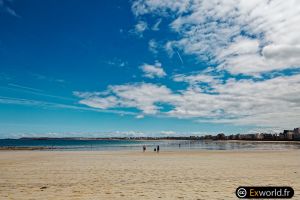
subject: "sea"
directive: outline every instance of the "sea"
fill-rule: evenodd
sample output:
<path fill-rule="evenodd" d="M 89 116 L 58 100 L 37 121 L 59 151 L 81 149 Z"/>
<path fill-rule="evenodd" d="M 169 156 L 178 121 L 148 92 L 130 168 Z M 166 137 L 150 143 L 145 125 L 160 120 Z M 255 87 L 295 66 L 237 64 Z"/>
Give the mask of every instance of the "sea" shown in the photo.
<path fill-rule="evenodd" d="M 49 139 L 45 140 L 29 139 L 0 139 L 0 147 L 25 147 L 40 148 L 47 151 L 58 151 L 62 150 L 71 151 L 85 150 L 98 151 L 117 151 L 122 150 L 137 151 L 141 151 L 143 146 L 145 145 L 148 151 L 153 151 L 159 145 L 161 151 L 182 151 L 205 150 L 233 150 L 231 151 L 240 150 L 279 150 L 300 149 L 300 143 L 295 142 L 291 142 L 253 141 L 231 141 L 197 140 L 114 140 L 81 140 L 59 139 Z"/>

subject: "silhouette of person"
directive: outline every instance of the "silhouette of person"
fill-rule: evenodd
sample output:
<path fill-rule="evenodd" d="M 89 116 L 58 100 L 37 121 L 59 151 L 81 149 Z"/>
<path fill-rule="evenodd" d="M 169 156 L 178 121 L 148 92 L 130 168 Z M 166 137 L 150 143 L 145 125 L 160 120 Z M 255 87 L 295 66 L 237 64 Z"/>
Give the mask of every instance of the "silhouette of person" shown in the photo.
<path fill-rule="evenodd" d="M 158 144 L 157 147 L 157 153 L 159 153 L 160 148 Z"/>

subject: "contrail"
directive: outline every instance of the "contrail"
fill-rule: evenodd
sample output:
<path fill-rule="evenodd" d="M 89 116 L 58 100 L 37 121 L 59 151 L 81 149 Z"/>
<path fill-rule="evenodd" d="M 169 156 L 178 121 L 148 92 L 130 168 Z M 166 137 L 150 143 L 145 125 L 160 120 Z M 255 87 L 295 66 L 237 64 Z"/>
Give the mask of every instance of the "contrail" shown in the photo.
<path fill-rule="evenodd" d="M 178 51 L 176 51 L 179 58 L 182 64 L 183 64 L 183 61 Z"/>
<path fill-rule="evenodd" d="M 42 90 L 34 88 L 24 86 L 11 83 L 10 83 L 7 85 L 21 89 L 29 90 L 38 92 L 42 92 Z"/>

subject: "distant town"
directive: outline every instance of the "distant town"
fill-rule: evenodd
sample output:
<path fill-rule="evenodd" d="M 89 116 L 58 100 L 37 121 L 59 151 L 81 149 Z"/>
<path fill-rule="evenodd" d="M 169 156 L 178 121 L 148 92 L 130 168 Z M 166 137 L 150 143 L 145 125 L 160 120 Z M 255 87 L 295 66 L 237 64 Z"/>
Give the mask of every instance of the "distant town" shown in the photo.
<path fill-rule="evenodd" d="M 236 134 L 226 135 L 222 133 L 220 133 L 216 135 L 207 135 L 196 137 L 198 136 L 191 136 L 191 138 L 197 137 L 196 138 L 196 139 L 203 140 L 244 140 L 271 141 L 300 141 L 300 128 L 294 128 L 294 130 L 284 130 L 283 132 L 279 133 L 262 133 L 242 134 Z"/>
<path fill-rule="evenodd" d="M 193 136 L 177 136 L 155 137 L 115 137 L 97 138 L 75 137 L 54 138 L 46 137 L 27 137 L 19 138 L 24 140 L 28 139 L 41 140 L 93 140 L 241 140 L 264 141 L 300 141 L 300 128 L 295 128 L 292 130 L 284 130 L 283 132 L 279 133 L 257 133 L 241 134 L 237 134 L 225 135 L 224 133 L 220 133 L 216 135 Z"/>

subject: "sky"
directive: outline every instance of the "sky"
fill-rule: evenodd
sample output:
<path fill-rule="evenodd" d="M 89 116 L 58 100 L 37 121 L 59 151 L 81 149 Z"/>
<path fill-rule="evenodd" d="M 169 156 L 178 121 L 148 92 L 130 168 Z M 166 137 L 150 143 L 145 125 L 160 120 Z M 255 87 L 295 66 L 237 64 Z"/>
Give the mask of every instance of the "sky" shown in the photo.
<path fill-rule="evenodd" d="M 100 1 L 84 0 L 42 0 L 0 0 L 0 138 L 11 138 L 39 136 L 44 137 L 59 137 L 160 136 L 197 135 L 223 133 L 275 132 L 300 127 L 300 2 L 296 0 L 158 0 L 104 0 Z"/>

